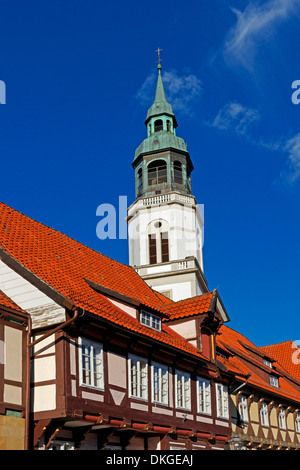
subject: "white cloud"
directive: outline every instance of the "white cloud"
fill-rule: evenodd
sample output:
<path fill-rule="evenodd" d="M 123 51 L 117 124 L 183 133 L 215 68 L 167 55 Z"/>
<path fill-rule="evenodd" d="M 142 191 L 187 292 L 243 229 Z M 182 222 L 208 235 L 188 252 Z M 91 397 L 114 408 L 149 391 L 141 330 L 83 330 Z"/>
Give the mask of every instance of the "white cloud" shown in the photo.
<path fill-rule="evenodd" d="M 258 139 L 251 134 L 251 125 L 259 122 L 261 117 L 259 111 L 255 108 L 251 108 L 243 105 L 237 102 L 231 102 L 222 107 L 213 120 L 205 123 L 211 127 L 224 131 L 228 131 L 241 136 L 254 145 L 261 148 L 265 148 L 271 151 L 275 151 L 287 157 L 287 168 L 281 172 L 280 176 L 281 180 L 289 185 L 293 185 L 300 177 L 300 132 L 289 138 L 281 137 L 276 140 L 267 140 L 263 138 Z"/>
<path fill-rule="evenodd" d="M 237 15 L 237 21 L 235 25 L 229 32 L 227 39 L 225 43 L 224 54 L 225 59 L 229 61 L 235 60 L 247 68 L 251 67 L 251 64 L 257 50 L 258 46 L 268 39 L 274 32 L 276 26 L 280 23 L 288 18 L 295 10 L 299 5 L 299 0 L 268 0 L 262 3 L 250 1 L 248 5 L 243 12 L 236 9 L 231 9 Z"/>
<path fill-rule="evenodd" d="M 292 184 L 299 178 L 300 174 L 300 132 L 293 137 L 286 141 L 286 142 L 282 150 L 288 153 L 288 170 L 282 172 L 281 176 L 290 184 Z"/>
<path fill-rule="evenodd" d="M 197 76 L 191 73 L 180 74 L 175 70 L 170 70 L 162 73 L 164 87 L 167 100 L 171 104 L 174 111 L 179 111 L 183 113 L 190 113 L 194 103 L 202 96 L 202 82 Z M 154 100 L 156 83 L 157 77 L 157 73 L 152 73 L 145 79 L 136 96 L 143 106 L 151 106 Z"/>
<path fill-rule="evenodd" d="M 242 134 L 246 135 L 251 125 L 252 124 L 260 120 L 260 114 L 257 109 L 248 107 L 241 104 L 237 102 L 231 102 L 226 104 L 223 108 L 221 108 L 212 122 L 206 123 L 213 127 L 223 130 L 228 130 L 233 132 L 237 134 Z"/>

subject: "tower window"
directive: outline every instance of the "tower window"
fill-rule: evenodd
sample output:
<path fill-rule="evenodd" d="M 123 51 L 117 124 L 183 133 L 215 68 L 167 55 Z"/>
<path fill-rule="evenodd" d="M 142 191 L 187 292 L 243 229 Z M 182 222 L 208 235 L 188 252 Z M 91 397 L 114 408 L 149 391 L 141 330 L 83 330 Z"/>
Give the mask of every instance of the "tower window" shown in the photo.
<path fill-rule="evenodd" d="M 168 232 L 162 232 L 161 235 L 161 254 L 162 262 L 168 262 L 169 260 L 169 249 L 168 236 Z"/>
<path fill-rule="evenodd" d="M 154 124 L 155 133 L 156 132 L 158 132 L 163 130 L 163 122 L 160 118 L 159 120 L 156 120 Z"/>
<path fill-rule="evenodd" d="M 140 195 L 142 193 L 143 189 L 143 172 L 141 167 L 138 171 L 138 194 Z"/>
<path fill-rule="evenodd" d="M 179 184 L 183 184 L 182 166 L 181 162 L 177 161 L 175 161 L 174 164 L 174 182 Z"/>
<path fill-rule="evenodd" d="M 155 234 L 151 234 L 150 236 L 149 234 L 149 263 L 151 264 L 155 264 L 157 263 L 157 259 L 156 240 L 156 236 Z"/>
<path fill-rule="evenodd" d="M 148 167 L 148 185 L 150 186 L 160 184 L 166 182 L 167 182 L 167 166 L 165 161 L 161 160 L 156 160 L 152 162 L 151 162 Z"/>
<path fill-rule="evenodd" d="M 167 126 L 167 132 L 171 132 L 171 124 L 170 120 L 167 120 L 167 124 L 166 122 Z"/>

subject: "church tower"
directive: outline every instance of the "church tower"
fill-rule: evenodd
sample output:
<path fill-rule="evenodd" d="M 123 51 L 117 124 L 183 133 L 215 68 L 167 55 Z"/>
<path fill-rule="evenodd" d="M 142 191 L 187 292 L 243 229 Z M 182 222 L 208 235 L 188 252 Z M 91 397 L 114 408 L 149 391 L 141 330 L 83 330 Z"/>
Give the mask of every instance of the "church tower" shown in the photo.
<path fill-rule="evenodd" d="M 176 135 L 177 122 L 171 105 L 167 102 L 159 62 L 156 91 L 154 102 L 148 111 L 145 123 L 147 131 L 147 136 L 136 150 L 132 165 L 135 172 L 135 183 L 136 201 L 129 207 L 127 216 L 129 239 L 129 263 L 152 288 L 168 296 L 175 301 L 208 292 L 206 281 L 203 274 L 203 219 L 195 198 L 192 194 L 191 181 L 191 176 L 193 165 L 184 140 Z"/>

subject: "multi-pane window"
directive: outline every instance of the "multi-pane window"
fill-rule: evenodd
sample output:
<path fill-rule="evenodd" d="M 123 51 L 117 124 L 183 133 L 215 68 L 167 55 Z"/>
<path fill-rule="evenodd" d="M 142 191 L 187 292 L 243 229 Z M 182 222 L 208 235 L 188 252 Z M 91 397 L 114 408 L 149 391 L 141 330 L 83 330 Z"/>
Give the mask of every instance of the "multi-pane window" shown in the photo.
<path fill-rule="evenodd" d="M 148 393 L 148 388 L 147 383 L 148 379 L 147 366 L 147 361 L 144 359 L 136 356 L 130 355 L 129 358 L 129 380 L 130 388 L 129 392 L 131 397 L 143 399 L 147 399 Z"/>
<path fill-rule="evenodd" d="M 149 237 L 149 263 L 152 264 L 156 264 L 157 262 L 157 257 L 156 240 L 156 236 L 155 234 L 151 234 L 147 237 Z"/>
<path fill-rule="evenodd" d="M 248 412 L 247 399 L 245 396 L 241 395 L 239 399 L 239 403 L 238 408 L 241 420 L 244 422 L 248 422 Z"/>
<path fill-rule="evenodd" d="M 267 403 L 263 402 L 261 406 L 260 413 L 261 422 L 262 426 L 269 426 L 269 421 L 268 408 Z"/>
<path fill-rule="evenodd" d="M 164 262 L 168 262 L 169 260 L 169 247 L 168 236 L 168 232 L 162 232 L 161 235 L 161 261 Z"/>
<path fill-rule="evenodd" d="M 161 318 L 157 316 L 144 311 L 141 311 L 140 318 L 140 322 L 144 325 L 159 331 L 161 330 Z"/>
<path fill-rule="evenodd" d="M 279 424 L 279 428 L 285 430 L 286 428 L 286 418 L 285 409 L 281 407 L 279 411 L 278 418 Z"/>
<path fill-rule="evenodd" d="M 103 347 L 101 344 L 82 338 L 79 339 L 80 363 L 80 381 L 81 385 L 85 385 L 93 387 L 100 389 L 104 389 L 103 359 Z"/>
<path fill-rule="evenodd" d="M 299 411 L 296 415 L 295 420 L 295 429 L 297 433 L 300 433 L 300 414 Z"/>
<path fill-rule="evenodd" d="M 197 385 L 198 407 L 198 412 L 200 413 L 211 414 L 211 385 L 209 380 L 202 378 L 198 377 L 197 381 Z"/>
<path fill-rule="evenodd" d="M 216 391 L 217 409 L 217 413 L 218 417 L 229 419 L 229 406 L 228 391 L 228 387 L 222 384 L 216 384 Z"/>
<path fill-rule="evenodd" d="M 152 363 L 152 401 L 156 403 L 165 404 L 163 405 L 168 405 L 168 368 L 160 364 Z"/>
<path fill-rule="evenodd" d="M 277 388 L 279 387 L 279 384 L 278 377 L 273 375 L 270 375 L 270 385 Z"/>
<path fill-rule="evenodd" d="M 175 387 L 176 395 L 176 407 L 178 408 L 187 409 L 191 409 L 191 380 L 190 375 L 191 374 L 176 370 L 175 374 L 176 388 Z"/>
<path fill-rule="evenodd" d="M 270 368 L 272 368 L 272 362 L 266 359 L 263 359 L 263 363 Z"/>

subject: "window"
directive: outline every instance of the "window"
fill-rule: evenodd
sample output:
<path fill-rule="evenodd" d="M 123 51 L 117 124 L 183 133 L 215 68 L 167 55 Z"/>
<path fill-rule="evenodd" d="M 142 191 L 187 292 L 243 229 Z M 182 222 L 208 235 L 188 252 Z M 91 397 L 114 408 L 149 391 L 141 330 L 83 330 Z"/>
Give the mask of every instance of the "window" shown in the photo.
<path fill-rule="evenodd" d="M 162 262 L 168 262 L 169 260 L 169 247 L 168 236 L 168 232 L 162 232 L 161 235 L 161 254 Z"/>
<path fill-rule="evenodd" d="M 157 257 L 156 240 L 156 236 L 155 234 L 151 234 L 150 236 L 149 234 L 149 263 L 152 264 L 156 264 L 157 262 Z"/>
<path fill-rule="evenodd" d="M 174 164 L 174 182 L 179 184 L 183 184 L 182 166 L 181 162 L 177 161 L 175 161 Z"/>
<path fill-rule="evenodd" d="M 229 408 L 228 391 L 228 387 L 222 384 L 216 384 L 217 413 L 218 417 L 229 419 Z"/>
<path fill-rule="evenodd" d="M 191 393 L 190 374 L 188 373 L 183 372 L 179 371 L 176 371 L 175 375 L 176 385 L 175 393 L 176 403 L 176 407 L 178 408 L 187 409 L 191 409 Z"/>
<path fill-rule="evenodd" d="M 129 380 L 130 388 L 129 392 L 131 397 L 142 399 L 147 399 L 148 393 L 148 388 L 147 384 L 148 378 L 147 367 L 147 363 L 145 359 L 140 358 L 136 356 L 131 355 L 129 358 Z"/>
<path fill-rule="evenodd" d="M 262 426 L 264 426 L 268 427 L 269 426 L 269 422 L 268 409 L 267 403 L 263 402 L 261 406 L 260 413 L 261 422 Z"/>
<path fill-rule="evenodd" d="M 150 186 L 159 184 L 167 182 L 167 166 L 165 161 L 163 160 L 156 160 L 152 162 L 151 162 L 148 167 L 148 185 Z"/>
<path fill-rule="evenodd" d="M 295 422 L 295 429 L 297 433 L 300 433 L 300 414 L 299 411 L 296 415 Z"/>
<path fill-rule="evenodd" d="M 165 366 L 156 363 L 152 363 L 152 401 L 156 403 L 165 404 L 163 405 L 168 405 L 168 368 Z"/>
<path fill-rule="evenodd" d="M 138 195 L 141 195 L 143 190 L 143 171 L 141 167 L 138 171 Z"/>
<path fill-rule="evenodd" d="M 163 130 L 163 121 L 159 119 L 160 120 L 156 120 L 154 124 L 155 132 L 157 132 Z"/>
<path fill-rule="evenodd" d="M 244 422 L 248 422 L 248 412 L 247 399 L 245 396 L 241 395 L 239 399 L 239 403 L 238 408 L 241 420 Z"/>
<path fill-rule="evenodd" d="M 270 385 L 277 388 L 279 387 L 279 384 L 278 377 L 274 376 L 275 375 L 270 375 Z"/>
<path fill-rule="evenodd" d="M 159 331 L 161 330 L 161 318 L 157 316 L 144 311 L 141 311 L 140 318 L 140 322 L 144 325 Z"/>
<path fill-rule="evenodd" d="M 286 428 L 286 417 L 285 410 L 282 406 L 279 411 L 278 419 L 279 423 L 279 428 L 285 430 Z"/>
<path fill-rule="evenodd" d="M 80 364 L 80 384 L 89 386 L 94 387 L 100 389 L 104 389 L 103 359 L 103 347 L 102 345 L 83 338 L 79 338 Z"/>
<path fill-rule="evenodd" d="M 270 368 L 272 368 L 272 362 L 266 359 L 263 359 L 263 363 Z"/>
<path fill-rule="evenodd" d="M 197 381 L 197 386 L 198 408 L 198 412 L 200 413 L 211 414 L 211 385 L 209 380 L 202 378 L 198 378 Z"/>

